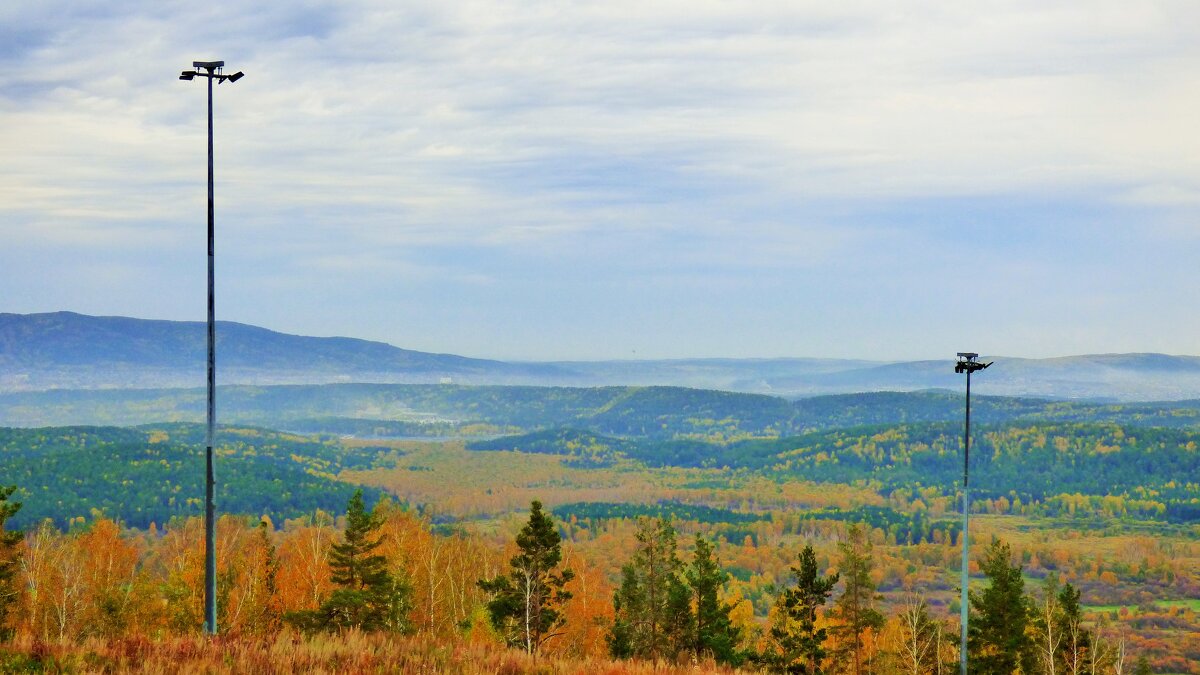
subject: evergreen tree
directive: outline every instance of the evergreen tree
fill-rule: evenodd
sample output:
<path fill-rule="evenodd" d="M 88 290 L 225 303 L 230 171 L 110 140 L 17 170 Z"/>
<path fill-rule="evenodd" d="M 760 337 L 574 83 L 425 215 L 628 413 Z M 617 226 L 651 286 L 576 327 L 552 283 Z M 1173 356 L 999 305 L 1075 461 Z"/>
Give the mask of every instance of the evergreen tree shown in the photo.
<path fill-rule="evenodd" d="M 774 671 L 807 675 L 821 675 L 822 663 L 826 655 L 824 646 L 827 636 L 827 629 L 816 627 L 817 609 L 825 604 L 839 578 L 838 573 L 827 577 L 819 576 L 814 552 L 811 545 L 806 545 L 799 555 L 798 564 L 791 569 L 796 585 L 783 591 L 775 602 L 775 621 L 770 630 L 774 650 L 763 656 L 764 663 Z"/>
<path fill-rule="evenodd" d="M 1153 672 L 1151 668 L 1147 657 L 1144 655 L 1140 655 L 1133 671 L 1133 675 L 1152 675 Z"/>
<path fill-rule="evenodd" d="M 638 583 L 637 574 L 632 564 L 622 565 L 622 584 L 614 594 L 614 623 L 606 637 L 609 652 L 612 657 L 626 659 L 634 656 L 634 623 L 645 611 L 642 605 L 642 596 Z"/>
<path fill-rule="evenodd" d="M 690 592 L 680 579 L 682 564 L 677 555 L 676 533 L 670 522 L 663 518 L 656 519 L 641 518 L 636 532 L 637 548 L 631 562 L 624 567 L 622 585 L 614 595 L 614 623 L 607 640 L 613 656 L 634 656 L 642 658 L 673 658 L 690 649 L 693 619 L 690 607 Z"/>
<path fill-rule="evenodd" d="M 831 615 L 838 623 L 831 630 L 837 642 L 832 654 L 836 661 L 846 666 L 845 670 L 860 675 L 865 672 L 863 663 L 864 637 L 867 630 L 879 630 L 885 624 L 885 618 L 874 606 L 879 597 L 875 592 L 875 585 L 870 575 L 873 568 L 872 547 L 863 529 L 857 524 L 853 524 L 848 528 L 846 540 L 838 544 L 841 557 L 839 564 L 839 574 L 844 583 L 844 590 L 835 602 Z"/>
<path fill-rule="evenodd" d="M 536 500 L 531 503 L 530 519 L 517 536 L 516 542 L 521 552 L 510 560 L 511 573 L 491 580 L 480 580 L 479 587 L 493 595 L 487 606 L 492 624 L 512 647 L 520 647 L 528 653 L 537 652 L 545 642 L 560 633 L 553 632 L 566 622 L 560 608 L 572 595 L 563 588 L 575 576 L 570 569 L 555 572 L 562 559 L 561 539 L 550 517 L 543 512 L 541 502 Z"/>
<path fill-rule="evenodd" d="M 696 534 L 693 561 L 685 573 L 695 607 L 695 636 L 692 648 L 696 656 L 710 655 L 717 662 L 738 665 L 743 659 L 737 648 L 740 638 L 740 631 L 733 626 L 729 615 L 734 606 L 720 602 L 718 595 L 729 576 L 721 567 L 711 544 L 702 535 Z"/>
<path fill-rule="evenodd" d="M 0 487 L 0 640 L 6 640 L 10 634 L 6 627 L 6 619 L 10 608 L 15 605 L 18 595 L 18 589 L 13 578 L 17 563 L 17 547 L 23 536 L 20 531 L 7 531 L 5 527 L 6 521 L 17 513 L 23 505 L 19 502 L 9 501 L 17 486 Z"/>
<path fill-rule="evenodd" d="M 691 605 L 692 593 L 682 576 L 682 565 L 679 573 L 670 576 L 668 580 L 667 598 L 664 628 L 668 643 L 667 655 L 674 659 L 695 652 L 696 618 Z"/>
<path fill-rule="evenodd" d="M 377 532 L 382 524 L 379 514 L 366 511 L 361 490 L 357 490 L 349 501 L 343 542 L 333 545 L 330 556 L 331 580 L 339 586 L 317 610 L 289 613 L 288 620 L 305 629 L 341 629 L 355 627 L 366 631 L 381 630 L 407 632 L 411 629 L 407 616 L 411 603 L 411 586 L 402 577 L 395 577 L 388 571 L 386 558 L 374 552 L 382 544 Z"/>
<path fill-rule="evenodd" d="M 1060 610 L 1060 633 L 1063 637 L 1061 650 L 1063 664 L 1067 673 L 1081 672 L 1084 664 L 1089 660 L 1093 649 L 1091 632 L 1083 627 L 1080 600 L 1082 593 L 1067 582 L 1059 592 L 1057 597 Z"/>
<path fill-rule="evenodd" d="M 968 630 L 968 649 L 972 672 L 981 675 L 1009 675 L 1019 669 L 1027 673 L 1034 671 L 1034 656 L 1027 630 L 1031 611 L 1024 593 L 1024 584 L 1020 565 L 1010 565 L 1011 551 L 1010 546 L 994 538 L 981 561 L 981 569 L 991 582 L 988 588 L 979 593 L 973 591 L 969 593 L 971 613 Z"/>

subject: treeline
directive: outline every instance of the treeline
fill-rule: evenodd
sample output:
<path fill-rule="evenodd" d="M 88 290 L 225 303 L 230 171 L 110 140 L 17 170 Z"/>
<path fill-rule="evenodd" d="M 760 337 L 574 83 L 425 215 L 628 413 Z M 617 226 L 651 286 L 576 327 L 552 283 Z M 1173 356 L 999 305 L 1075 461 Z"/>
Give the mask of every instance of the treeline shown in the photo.
<path fill-rule="evenodd" d="M 605 502 L 581 502 L 564 504 L 553 508 L 553 514 L 561 520 L 577 522 L 585 526 L 589 524 L 595 526 L 601 521 L 613 519 L 627 519 L 634 520 L 644 517 L 663 517 L 675 520 L 692 521 L 709 524 L 726 523 L 736 524 L 751 523 L 767 519 L 769 514 L 761 514 L 742 512 L 696 504 L 686 504 L 681 502 L 666 500 L 661 500 L 654 504 L 636 504 Z"/>
<path fill-rule="evenodd" d="M 224 516 L 218 525 L 218 621 L 224 633 L 271 636 L 285 629 L 309 633 L 351 629 L 425 635 L 436 640 L 501 643 L 523 651 L 655 661 L 706 661 L 771 672 L 838 673 L 947 673 L 957 661 L 957 628 L 950 619 L 937 617 L 915 591 L 900 607 L 882 608 L 875 590 L 873 546 L 862 528 L 850 526 L 839 543 L 833 569 L 821 569 L 810 545 L 797 550 L 790 580 L 778 588 L 766 623 L 757 622 L 747 601 L 737 595 L 711 541 L 698 534 L 685 561 L 670 519 L 639 517 L 632 548 L 615 586 L 587 561 L 565 549 L 552 517 L 534 501 L 527 521 L 503 552 L 475 535 L 435 536 L 416 515 L 383 499 L 369 509 L 358 492 L 350 498 L 341 527 L 324 514 L 287 522 L 278 530 L 271 524 Z M 202 625 L 203 539 L 199 520 L 177 521 L 164 531 L 128 532 L 104 518 L 63 533 L 46 523 L 25 534 L 0 536 L 0 622 L 8 636 L 30 636 L 49 643 L 140 636 L 155 639 L 197 633 Z M 1021 567 L 1005 543 L 994 540 L 978 562 L 988 586 L 971 592 L 971 672 L 1128 673 L 1135 657 L 1118 631 L 1083 619 L 1081 595 L 1069 584 L 1048 583 L 1040 593 L 1027 593 Z M 19 509 L 8 487 L 0 492 L 0 532 Z M 1158 656 L 1156 667 L 1184 670 L 1189 653 L 1175 658 Z"/>

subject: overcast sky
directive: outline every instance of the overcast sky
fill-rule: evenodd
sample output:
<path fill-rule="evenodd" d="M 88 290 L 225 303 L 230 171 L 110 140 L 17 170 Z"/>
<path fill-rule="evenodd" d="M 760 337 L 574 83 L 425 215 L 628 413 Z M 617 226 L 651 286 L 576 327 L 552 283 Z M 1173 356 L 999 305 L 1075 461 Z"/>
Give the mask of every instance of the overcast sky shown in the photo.
<path fill-rule="evenodd" d="M 205 316 L 205 86 L 176 79 L 195 60 L 223 59 L 246 78 L 216 89 L 217 317 L 301 334 L 362 336 L 414 349 L 513 359 L 788 356 L 946 359 L 961 349 L 1017 357 L 1136 351 L 1200 354 L 1200 2 L 1174 2 L 625 2 L 324 1 L 214 4 L 136 0 L 105 2 L 11 0 L 0 5 L 0 312 L 56 311 L 199 321 Z"/>

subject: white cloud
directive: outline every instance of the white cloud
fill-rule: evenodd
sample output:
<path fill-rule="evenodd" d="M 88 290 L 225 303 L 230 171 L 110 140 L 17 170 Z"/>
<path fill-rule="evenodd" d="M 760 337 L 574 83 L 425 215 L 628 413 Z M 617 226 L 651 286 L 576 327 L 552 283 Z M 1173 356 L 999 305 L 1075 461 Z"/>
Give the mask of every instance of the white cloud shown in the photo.
<path fill-rule="evenodd" d="M 978 208 L 955 200 L 1084 200 L 1096 209 L 1174 209 L 1172 219 L 1194 215 L 1200 183 L 1200 141 L 1193 128 L 1200 109 L 1199 5 L 1185 2 L 1006 2 L 998 3 L 762 2 L 293 2 L 205 7 L 183 2 L 78 3 L 27 1 L 5 4 L 0 15 L 0 171 L 0 232 L 13 246 L 114 248 L 136 244 L 170 257 L 194 247 L 203 212 L 204 85 L 174 79 L 194 59 L 222 58 L 248 77 L 216 91 L 218 214 L 224 245 L 271 275 L 287 275 L 279 255 L 293 256 L 295 265 L 334 273 L 357 269 L 398 281 L 438 277 L 490 286 L 505 267 L 581 259 L 653 279 L 692 278 L 701 270 L 839 269 L 849 260 L 869 260 L 885 274 L 910 264 L 933 266 L 939 227 L 897 205 L 947 202 L 948 221 L 978 219 Z M 495 269 L 478 271 L 445 262 L 455 248 L 492 251 Z M 1013 225 L 990 221 L 988 228 L 1014 232 L 1000 246 L 1007 251 L 1033 240 Z M 1036 216 L 1066 232 L 1055 213 Z"/>

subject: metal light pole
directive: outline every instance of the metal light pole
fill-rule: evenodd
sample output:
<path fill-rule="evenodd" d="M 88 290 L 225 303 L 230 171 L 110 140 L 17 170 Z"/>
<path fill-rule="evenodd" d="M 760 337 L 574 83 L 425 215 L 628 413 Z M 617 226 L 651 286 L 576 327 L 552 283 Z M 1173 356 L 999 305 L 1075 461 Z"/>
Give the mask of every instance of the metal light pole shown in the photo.
<path fill-rule="evenodd" d="M 214 198 L 213 175 L 213 119 L 212 92 L 214 79 L 218 84 L 226 81 L 235 82 L 245 75 L 240 71 L 230 75 L 223 74 L 224 61 L 196 62 L 192 66 L 198 70 L 181 72 L 180 80 L 191 80 L 196 76 L 208 78 L 208 110 L 207 253 L 208 266 L 207 271 L 207 415 L 206 440 L 205 532 L 205 632 L 211 635 L 217 634 L 215 537 L 214 472 L 213 452 L 215 421 L 215 314 L 214 291 Z"/>
<path fill-rule="evenodd" d="M 962 501 L 963 523 L 961 539 L 962 547 L 961 578 L 961 618 L 960 675 L 967 675 L 968 608 L 969 602 L 968 588 L 969 574 L 969 497 L 968 490 L 970 431 L 970 380 L 973 372 L 987 368 L 991 363 L 982 364 L 977 361 L 978 354 L 959 352 L 955 366 L 955 373 L 966 373 L 966 405 L 964 439 L 964 464 L 962 488 Z"/>

